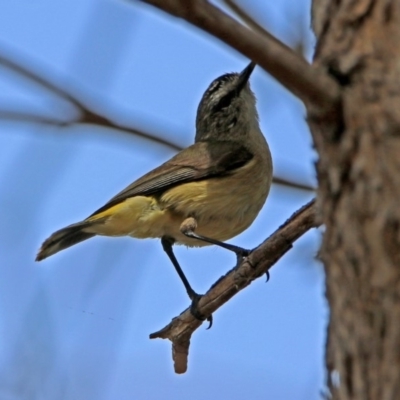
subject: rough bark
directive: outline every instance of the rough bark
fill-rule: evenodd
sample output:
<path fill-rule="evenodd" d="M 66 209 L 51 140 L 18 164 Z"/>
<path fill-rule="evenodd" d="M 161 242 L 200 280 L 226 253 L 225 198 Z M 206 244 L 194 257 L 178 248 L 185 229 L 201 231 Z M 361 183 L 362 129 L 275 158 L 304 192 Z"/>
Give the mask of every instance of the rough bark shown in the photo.
<path fill-rule="evenodd" d="M 330 308 L 326 361 L 329 372 L 328 384 L 333 399 L 400 400 L 400 192 L 400 0 L 313 0 L 313 26 L 318 39 L 315 63 L 331 74 L 343 88 L 342 112 L 334 117 L 319 114 L 309 108 L 309 121 L 320 158 L 317 167 L 319 183 L 318 195 L 323 222 L 326 227 L 321 253 L 326 273 L 326 293 Z"/>

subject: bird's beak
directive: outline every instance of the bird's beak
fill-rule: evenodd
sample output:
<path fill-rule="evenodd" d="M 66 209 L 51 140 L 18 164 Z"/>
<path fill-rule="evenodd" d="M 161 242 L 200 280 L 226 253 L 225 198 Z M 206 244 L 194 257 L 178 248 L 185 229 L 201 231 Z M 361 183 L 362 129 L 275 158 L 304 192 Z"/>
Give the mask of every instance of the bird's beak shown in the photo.
<path fill-rule="evenodd" d="M 236 88 L 239 93 L 246 85 L 256 65 L 256 63 L 252 61 L 239 75 L 239 78 L 237 82 L 237 86 Z"/>

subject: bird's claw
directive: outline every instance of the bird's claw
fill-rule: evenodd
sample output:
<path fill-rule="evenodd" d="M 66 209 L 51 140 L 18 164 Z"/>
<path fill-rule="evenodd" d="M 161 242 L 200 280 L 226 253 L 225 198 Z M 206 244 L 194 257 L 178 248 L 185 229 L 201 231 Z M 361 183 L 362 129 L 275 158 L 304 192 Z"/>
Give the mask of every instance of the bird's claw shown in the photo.
<path fill-rule="evenodd" d="M 251 250 L 243 249 L 241 249 L 241 251 L 236 253 L 237 259 L 237 267 L 241 264 L 242 260 L 250 254 Z"/>
<path fill-rule="evenodd" d="M 214 316 L 210 315 L 207 317 L 200 313 L 198 309 L 198 304 L 200 300 L 203 296 L 196 293 L 192 293 L 191 297 L 192 301 L 190 308 L 190 311 L 193 316 L 197 319 L 201 321 L 207 320 L 209 322 L 209 326 L 206 328 L 207 330 L 211 328 L 213 324 L 213 317 Z"/>

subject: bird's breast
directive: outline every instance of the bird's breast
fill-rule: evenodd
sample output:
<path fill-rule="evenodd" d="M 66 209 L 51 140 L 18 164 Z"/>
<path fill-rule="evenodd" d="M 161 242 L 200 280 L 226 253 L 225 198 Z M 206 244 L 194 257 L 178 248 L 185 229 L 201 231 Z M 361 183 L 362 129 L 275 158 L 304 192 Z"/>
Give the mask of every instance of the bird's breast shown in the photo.
<path fill-rule="evenodd" d="M 255 157 L 247 164 L 223 176 L 182 184 L 167 191 L 160 198 L 160 207 L 167 209 L 172 215 L 179 215 L 183 218 L 194 217 L 198 225 L 196 232 L 202 235 L 223 241 L 227 240 L 239 234 L 251 225 L 261 209 L 268 195 L 272 177 L 272 173 L 264 162 Z M 188 238 L 175 229 L 170 234 L 179 242 L 189 246 L 206 245 L 201 243 Z"/>

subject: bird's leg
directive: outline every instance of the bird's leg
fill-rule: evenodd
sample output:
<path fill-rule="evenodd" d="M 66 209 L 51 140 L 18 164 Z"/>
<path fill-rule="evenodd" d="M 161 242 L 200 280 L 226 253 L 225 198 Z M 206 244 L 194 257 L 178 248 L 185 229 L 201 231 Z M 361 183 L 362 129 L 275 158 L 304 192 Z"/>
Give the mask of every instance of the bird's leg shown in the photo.
<path fill-rule="evenodd" d="M 172 246 L 174 242 L 174 240 L 170 238 L 164 236 L 161 240 L 164 251 L 166 252 L 168 256 L 175 268 L 178 274 L 184 285 L 188 295 L 191 300 L 196 296 L 196 293 L 192 288 L 178 262 L 173 251 Z"/>
<path fill-rule="evenodd" d="M 182 233 L 188 237 L 206 242 L 212 244 L 219 246 L 235 253 L 237 257 L 237 265 L 239 265 L 244 257 L 246 257 L 250 254 L 250 250 L 245 249 L 234 245 L 222 242 L 218 240 L 214 239 L 195 233 L 195 229 L 197 228 L 197 224 L 195 218 L 189 217 L 182 223 L 180 229 Z"/>
<path fill-rule="evenodd" d="M 198 311 L 198 302 L 202 296 L 195 292 L 191 286 L 177 260 L 174 253 L 172 248 L 174 241 L 174 239 L 167 237 L 162 237 L 161 242 L 164 250 L 168 256 L 176 270 L 180 278 L 184 285 L 188 295 L 192 302 L 190 309 L 193 316 L 198 319 L 202 321 L 206 319 L 209 323 L 209 327 L 207 329 L 211 328 L 213 320 L 211 315 L 207 318 Z"/>
<path fill-rule="evenodd" d="M 195 219 L 193 217 L 189 217 L 181 224 L 180 229 L 182 233 L 188 237 L 199 240 L 216 245 L 231 251 L 235 253 L 237 258 L 237 266 L 239 266 L 243 258 L 248 256 L 251 251 L 237 246 L 226 243 L 195 233 L 195 229 L 197 228 L 197 224 Z M 270 280 L 270 275 L 268 271 L 266 273 L 267 278 L 267 282 Z"/>

